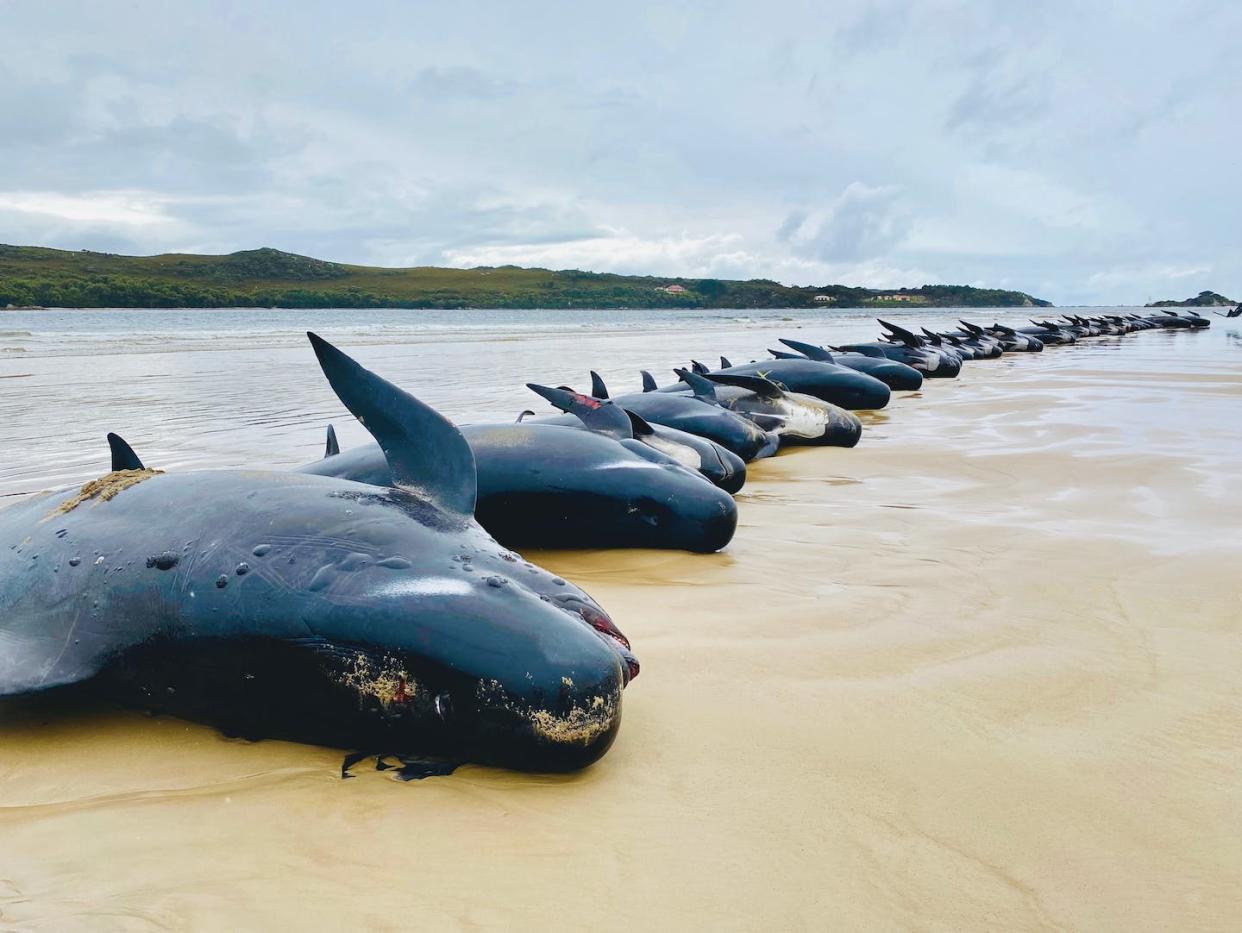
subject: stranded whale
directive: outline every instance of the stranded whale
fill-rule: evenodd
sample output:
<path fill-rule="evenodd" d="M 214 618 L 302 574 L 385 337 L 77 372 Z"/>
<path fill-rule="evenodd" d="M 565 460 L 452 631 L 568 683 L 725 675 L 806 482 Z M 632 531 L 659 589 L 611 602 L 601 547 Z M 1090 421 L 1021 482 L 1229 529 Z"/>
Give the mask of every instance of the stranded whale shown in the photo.
<path fill-rule="evenodd" d="M 622 689 L 638 669 L 627 643 L 603 609 L 584 592 L 503 548 L 475 522 L 476 474 L 471 450 L 457 428 L 433 410 L 311 334 L 316 354 L 336 393 L 379 442 L 397 486 L 387 489 L 321 476 L 229 470 L 161 474 L 122 457 L 119 468 L 75 491 L 38 495 L 0 514 L 0 695 L 22 694 L 86 683 L 135 704 L 207 722 L 248 738 L 276 737 L 360 750 L 483 762 L 532 770 L 571 770 L 588 765 L 606 752 L 620 727 Z"/>
<path fill-rule="evenodd" d="M 477 465 L 478 491 L 475 515 L 480 524 L 503 544 L 514 547 L 581 548 L 647 547 L 712 552 L 727 546 L 737 525 L 737 507 L 731 496 L 696 473 L 631 440 L 627 446 L 606 435 L 555 424 L 525 421 L 519 423 L 467 425 L 460 429 L 471 448 Z M 336 477 L 379 486 L 392 486 L 393 476 L 380 446 L 370 445 L 323 458 L 298 472 Z M 586 417 L 616 415 L 629 422 L 620 408 L 561 390 L 538 387 L 546 396 L 569 409 L 586 409 Z"/>

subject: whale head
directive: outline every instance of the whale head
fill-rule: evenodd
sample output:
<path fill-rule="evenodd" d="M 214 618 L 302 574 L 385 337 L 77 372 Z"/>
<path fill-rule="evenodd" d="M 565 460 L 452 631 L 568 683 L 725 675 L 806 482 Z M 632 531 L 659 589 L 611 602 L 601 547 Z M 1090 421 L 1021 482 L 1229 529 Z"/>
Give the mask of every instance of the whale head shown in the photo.
<path fill-rule="evenodd" d="M 319 522 L 315 533 L 328 544 L 344 542 L 306 588 L 314 598 L 304 620 L 313 638 L 322 640 L 322 661 L 357 712 L 358 744 L 446 748 L 474 760 L 538 770 L 570 770 L 593 762 L 609 748 L 620 725 L 622 689 L 639 671 L 628 642 L 604 609 L 581 589 L 504 548 L 473 519 L 478 478 L 471 448 L 459 430 L 433 410 L 312 334 L 311 342 L 334 391 L 377 439 L 391 473 L 392 487 L 380 488 L 323 477 L 304 477 L 333 485 L 329 495 L 345 504 L 335 524 Z"/>

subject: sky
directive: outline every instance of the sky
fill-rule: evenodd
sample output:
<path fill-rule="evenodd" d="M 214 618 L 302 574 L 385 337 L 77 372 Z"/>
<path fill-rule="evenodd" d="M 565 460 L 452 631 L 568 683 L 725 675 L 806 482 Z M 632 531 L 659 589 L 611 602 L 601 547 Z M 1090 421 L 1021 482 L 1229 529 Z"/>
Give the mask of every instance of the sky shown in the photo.
<path fill-rule="evenodd" d="M 1242 4 L 1225 0 L 1067 0 L 690 3 L 502 2 L 97 2 L 0 1 L 0 242 L 129 253 L 217 253 L 266 246 L 338 261 L 392 266 L 513 264 L 630 273 L 890 287 L 945 283 L 1020 289 L 1060 304 L 1132 303 L 1211 290 L 1242 298 Z"/>

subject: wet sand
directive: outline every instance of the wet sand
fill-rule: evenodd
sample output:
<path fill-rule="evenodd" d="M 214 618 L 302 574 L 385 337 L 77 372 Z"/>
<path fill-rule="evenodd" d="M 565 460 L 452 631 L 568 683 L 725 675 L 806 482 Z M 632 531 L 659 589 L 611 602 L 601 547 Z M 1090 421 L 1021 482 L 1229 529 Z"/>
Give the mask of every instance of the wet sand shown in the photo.
<path fill-rule="evenodd" d="M 228 741 L 208 728 L 135 714 L 24 702 L 0 710 L 0 929 L 487 928 L 949 930 L 1231 930 L 1242 921 L 1242 606 L 1238 581 L 1242 519 L 1242 352 L 1221 327 L 1210 334 L 1142 334 L 1103 346 L 969 364 L 959 381 L 934 381 L 869 417 L 863 444 L 854 450 L 795 450 L 752 467 L 735 542 L 718 556 L 649 551 L 530 554 L 594 594 L 633 641 L 643 672 L 625 693 L 625 722 L 613 751 L 577 776 L 531 776 L 478 767 L 408 785 L 364 768 L 342 783 L 339 752 L 284 743 Z"/>

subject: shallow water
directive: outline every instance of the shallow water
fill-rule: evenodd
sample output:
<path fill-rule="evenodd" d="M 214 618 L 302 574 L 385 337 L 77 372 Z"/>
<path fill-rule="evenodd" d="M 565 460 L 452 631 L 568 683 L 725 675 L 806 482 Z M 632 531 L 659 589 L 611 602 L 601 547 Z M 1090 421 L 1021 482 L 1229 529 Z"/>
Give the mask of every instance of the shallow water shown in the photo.
<path fill-rule="evenodd" d="M 752 467 L 735 542 L 720 555 L 614 551 L 533 555 L 596 596 L 632 640 L 644 670 L 628 691 L 618 744 L 599 765 L 569 778 L 523 775 L 477 767 L 409 786 L 370 772 L 341 784 L 337 752 L 283 743 L 240 743 L 181 721 L 39 703 L 0 704 L 0 928 L 219 928 L 270 925 L 466 928 L 571 926 L 739 929 L 1234 929 L 1242 912 L 1242 601 L 1236 581 L 1242 521 L 1242 324 L 1216 319 L 1210 332 L 1144 333 L 966 365 L 960 380 L 932 380 L 872 415 L 858 449 L 796 450 Z M 320 455 L 325 422 L 334 421 L 346 446 L 364 438 L 324 383 L 300 332 L 313 328 L 460 421 L 506 418 L 538 403 L 523 381 L 583 383 L 594 365 L 616 390 L 636 388 L 639 366 L 662 375 L 688 358 L 757 357 L 781 335 L 826 343 L 871 337 L 870 315 L 841 312 L 115 312 L 0 312 L 0 351 L 0 384 L 1 494 L 85 481 L 107 469 L 106 431 L 121 432 L 153 467 L 292 465 Z M 894 310 L 886 318 L 949 322 L 957 313 Z M 971 311 L 963 317 L 1018 323 L 1027 313 Z"/>

